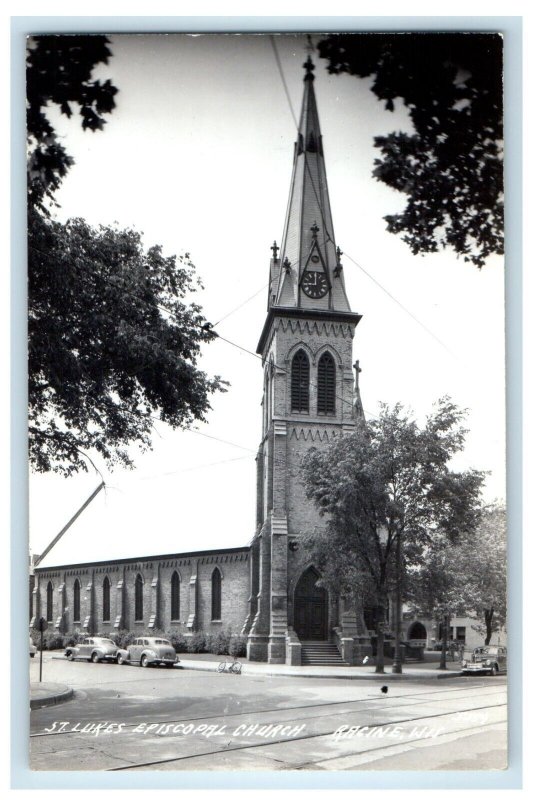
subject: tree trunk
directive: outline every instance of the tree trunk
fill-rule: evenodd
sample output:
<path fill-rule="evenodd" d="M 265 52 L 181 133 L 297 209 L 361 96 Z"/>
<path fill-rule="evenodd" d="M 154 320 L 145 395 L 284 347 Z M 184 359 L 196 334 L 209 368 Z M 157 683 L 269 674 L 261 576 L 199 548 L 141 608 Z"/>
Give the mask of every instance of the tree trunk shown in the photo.
<path fill-rule="evenodd" d="M 376 664 L 375 672 L 381 674 L 385 673 L 384 666 L 384 633 L 383 629 L 384 625 L 384 618 L 383 607 L 380 603 L 378 607 L 377 622 L 377 641 Z"/>
<path fill-rule="evenodd" d="M 492 627 L 494 611 L 494 607 L 489 609 L 484 609 L 484 613 L 486 629 L 486 634 L 484 643 L 486 647 L 489 646 L 492 635 Z"/>
<path fill-rule="evenodd" d="M 442 645 L 439 668 L 443 670 L 447 669 L 446 659 L 448 643 L 448 627 L 449 617 L 446 613 L 443 618 Z"/>

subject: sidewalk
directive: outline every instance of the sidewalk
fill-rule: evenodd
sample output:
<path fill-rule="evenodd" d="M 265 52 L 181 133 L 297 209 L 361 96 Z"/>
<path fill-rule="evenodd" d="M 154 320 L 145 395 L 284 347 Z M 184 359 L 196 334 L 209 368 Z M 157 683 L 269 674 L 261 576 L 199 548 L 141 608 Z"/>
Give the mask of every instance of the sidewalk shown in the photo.
<path fill-rule="evenodd" d="M 462 676 L 459 662 L 449 662 L 447 670 L 438 670 L 438 662 L 410 662 L 402 665 L 402 674 L 394 674 L 390 664 L 386 664 L 384 673 L 375 674 L 375 666 L 343 666 L 339 667 L 317 666 L 290 666 L 282 664 L 270 664 L 259 662 L 249 662 L 244 659 L 238 659 L 242 666 L 241 675 L 259 675 L 273 677 L 280 676 L 358 680 L 362 679 L 395 680 L 422 678 L 443 679 Z M 225 660 L 223 656 L 191 654 L 179 654 L 180 661 L 179 668 L 211 672 L 218 672 L 218 664 Z M 225 659 L 231 663 L 232 658 Z"/>
<path fill-rule="evenodd" d="M 65 684 L 40 682 L 40 683 L 30 683 L 30 709 L 33 709 L 64 702 L 72 698 L 73 694 L 73 689 Z"/>

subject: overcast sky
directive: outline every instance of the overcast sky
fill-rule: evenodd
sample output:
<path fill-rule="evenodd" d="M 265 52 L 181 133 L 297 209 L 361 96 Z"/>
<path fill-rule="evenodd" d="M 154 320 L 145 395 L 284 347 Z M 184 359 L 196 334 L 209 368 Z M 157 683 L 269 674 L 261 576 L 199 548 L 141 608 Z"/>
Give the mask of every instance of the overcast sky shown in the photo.
<path fill-rule="evenodd" d="M 161 244 L 166 255 L 189 252 L 206 287 L 199 300 L 222 336 L 254 352 L 266 313 L 266 285 L 272 240 L 281 239 L 291 174 L 295 127 L 269 36 L 112 36 L 113 59 L 97 72 L 118 86 L 117 105 L 102 133 L 83 133 L 77 119 L 52 118 L 76 162 L 58 194 L 60 219 L 79 215 L 94 224 L 115 222 L 143 231 L 145 245 Z M 328 76 L 323 61 L 316 58 L 315 87 L 323 137 L 336 242 L 344 252 L 345 281 L 352 310 L 363 314 L 354 342 L 354 358 L 360 359 L 362 400 L 368 415 L 377 413 L 379 401 L 405 403 L 422 422 L 435 400 L 445 394 L 470 411 L 467 447 L 456 465 L 490 471 L 484 492 L 488 501 L 505 496 L 503 259 L 494 258 L 480 271 L 449 253 L 415 258 L 399 238 L 387 233 L 383 216 L 402 208 L 405 199 L 372 178 L 373 136 L 411 127 L 403 109 L 388 113 L 369 90 L 369 82 L 347 76 Z M 228 393 L 214 397 L 207 424 L 197 426 L 199 433 L 173 432 L 161 424 L 155 431 L 153 452 L 137 457 L 135 471 L 109 471 L 100 463 L 108 487 L 88 508 L 42 565 L 245 545 L 253 537 L 255 517 L 255 453 L 260 437 L 261 361 L 220 340 L 205 347 L 201 365 L 208 373 L 219 373 L 232 384 Z M 32 476 L 30 483 L 30 544 L 39 554 L 101 480 L 93 471 L 80 477 Z M 301 106 L 305 38 L 286 36 L 275 38 L 296 118 Z M 223 320 L 226 315 L 254 294 L 254 298 Z"/>

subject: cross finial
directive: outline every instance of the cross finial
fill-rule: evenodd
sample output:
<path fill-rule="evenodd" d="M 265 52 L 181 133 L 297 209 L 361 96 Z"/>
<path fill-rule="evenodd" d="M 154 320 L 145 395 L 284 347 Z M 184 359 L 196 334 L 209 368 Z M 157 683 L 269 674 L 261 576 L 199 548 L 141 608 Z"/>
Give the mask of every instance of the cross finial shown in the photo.
<path fill-rule="evenodd" d="M 343 253 L 342 252 L 339 246 L 336 249 L 336 256 L 337 262 L 334 271 L 334 275 L 339 278 L 340 272 L 341 274 L 343 268 L 340 260 Z"/>
<path fill-rule="evenodd" d="M 276 241 L 274 240 L 273 244 L 270 249 L 271 249 L 273 253 L 273 257 L 275 261 L 277 260 L 277 256 L 279 249 L 279 248 Z"/>
<path fill-rule="evenodd" d="M 356 360 L 355 364 L 353 366 L 355 370 L 356 374 L 356 389 L 359 389 L 359 375 L 362 370 L 359 365 L 359 360 Z"/>
<path fill-rule="evenodd" d="M 304 82 L 308 80 L 313 81 L 315 76 L 311 73 L 314 71 L 315 67 L 309 53 L 307 58 L 303 65 L 306 72 L 304 79 Z"/>
<path fill-rule="evenodd" d="M 311 227 L 310 229 L 313 235 L 313 239 L 315 239 L 317 238 L 317 234 L 320 229 L 315 221 Z"/>

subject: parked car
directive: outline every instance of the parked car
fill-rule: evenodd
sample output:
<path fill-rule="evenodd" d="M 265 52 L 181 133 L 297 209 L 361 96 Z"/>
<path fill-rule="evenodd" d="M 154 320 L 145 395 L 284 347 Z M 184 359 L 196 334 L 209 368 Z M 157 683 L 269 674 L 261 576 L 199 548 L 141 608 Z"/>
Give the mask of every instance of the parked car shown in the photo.
<path fill-rule="evenodd" d="M 168 667 L 172 667 L 180 661 L 171 643 L 166 639 L 151 637 L 136 638 L 126 649 L 120 649 L 117 654 L 117 663 L 122 664 L 133 664 L 137 663 L 144 667 L 151 665 L 164 665 Z"/>
<path fill-rule="evenodd" d="M 37 650 L 36 646 L 33 643 L 31 636 L 30 635 L 29 646 L 29 653 L 31 658 L 35 657 Z"/>
<path fill-rule="evenodd" d="M 486 674 L 495 675 L 501 672 L 507 672 L 507 648 L 500 646 L 485 646 L 476 648 L 470 653 L 466 653 L 462 663 L 462 673 L 467 674 Z"/>
<path fill-rule="evenodd" d="M 111 639 L 100 637 L 89 637 L 81 640 L 78 644 L 66 647 L 65 654 L 69 661 L 77 659 L 85 659 L 95 663 L 102 661 L 109 661 L 116 662 L 118 647 Z"/>

